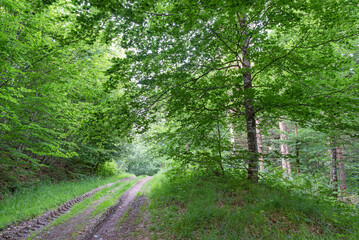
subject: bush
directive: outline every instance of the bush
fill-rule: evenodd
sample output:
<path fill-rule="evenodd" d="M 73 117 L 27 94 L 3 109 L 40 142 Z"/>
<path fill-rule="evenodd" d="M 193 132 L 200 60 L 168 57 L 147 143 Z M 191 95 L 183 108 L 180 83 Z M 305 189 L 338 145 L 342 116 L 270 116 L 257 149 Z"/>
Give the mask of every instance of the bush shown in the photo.
<path fill-rule="evenodd" d="M 119 172 L 118 166 L 116 162 L 112 160 L 113 161 L 108 161 L 100 164 L 97 171 L 97 174 L 103 176 L 112 176 L 118 174 Z"/>

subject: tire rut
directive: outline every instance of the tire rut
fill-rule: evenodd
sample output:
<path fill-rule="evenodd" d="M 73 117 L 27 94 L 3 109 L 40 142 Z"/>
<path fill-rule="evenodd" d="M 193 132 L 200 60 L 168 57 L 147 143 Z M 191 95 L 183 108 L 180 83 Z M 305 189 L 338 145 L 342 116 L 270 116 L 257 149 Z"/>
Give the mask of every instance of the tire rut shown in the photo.
<path fill-rule="evenodd" d="M 96 209 L 96 206 L 107 200 L 112 194 L 116 194 L 116 192 L 121 190 L 125 185 L 121 185 L 115 188 L 114 188 L 107 192 L 106 192 L 104 196 L 88 205 L 81 211 L 67 220 L 60 223 L 47 229 L 45 228 L 37 234 L 33 239 L 46 240 L 68 240 L 72 239 L 74 240 L 80 238 L 82 235 L 87 233 L 98 221 L 106 210 L 93 214 Z M 133 181 L 127 181 L 130 184 L 135 182 Z"/>
<path fill-rule="evenodd" d="M 142 208 L 144 207 L 148 207 L 149 201 L 146 195 L 142 195 L 137 197 L 135 201 L 127 212 L 127 216 L 122 218 L 118 233 L 118 239 L 125 240 L 146 240 L 151 239 L 152 236 L 149 230 L 149 214 L 148 210 Z"/>
<path fill-rule="evenodd" d="M 118 223 L 121 218 L 125 212 L 129 209 L 134 202 L 135 202 L 137 193 L 141 190 L 142 186 L 153 178 L 151 177 L 147 177 L 137 182 L 130 190 L 129 190 L 124 193 L 120 198 L 117 204 L 110 207 L 102 216 L 94 227 L 88 231 L 89 232 L 78 240 L 117 240 L 118 238 L 119 228 Z"/>
<path fill-rule="evenodd" d="M 31 233 L 36 232 L 40 230 L 45 226 L 64 213 L 68 211 L 77 203 L 84 200 L 86 198 L 90 197 L 90 196 L 104 188 L 109 187 L 117 183 L 129 180 L 136 177 L 130 177 L 128 178 L 122 179 L 115 182 L 104 185 L 90 191 L 80 196 L 66 202 L 59 207 L 55 210 L 47 212 L 36 218 L 32 220 L 26 221 L 16 225 L 17 226 L 10 226 L 4 229 L 0 234 L 0 240 L 7 240 L 12 239 L 10 240 L 26 239 Z"/>

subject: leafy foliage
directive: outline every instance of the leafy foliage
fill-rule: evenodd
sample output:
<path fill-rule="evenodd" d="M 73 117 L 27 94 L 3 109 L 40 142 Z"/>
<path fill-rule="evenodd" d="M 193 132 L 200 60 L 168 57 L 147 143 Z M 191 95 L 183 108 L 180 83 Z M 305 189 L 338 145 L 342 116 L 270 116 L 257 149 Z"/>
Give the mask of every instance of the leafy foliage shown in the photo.
<path fill-rule="evenodd" d="M 71 41 L 68 31 L 76 27 L 72 24 L 75 14 L 67 10 L 68 3 L 61 1 L 46 5 L 39 2 L 35 5 L 30 1 L 5 1 L 0 10 L 2 19 L 0 24 L 1 34 L 0 93 L 0 176 L 1 188 L 16 187 L 16 182 L 33 181 L 39 176 L 50 176 L 59 179 L 67 177 L 74 177 L 96 171 L 99 164 L 109 160 L 116 152 L 111 151 L 113 145 L 119 135 L 112 131 L 110 121 L 107 112 L 112 108 L 116 108 L 117 95 L 104 92 L 102 85 L 108 77 L 103 73 L 110 65 L 110 59 L 116 51 L 111 52 L 109 46 L 97 42 L 92 45 L 86 44 L 86 40 Z"/>

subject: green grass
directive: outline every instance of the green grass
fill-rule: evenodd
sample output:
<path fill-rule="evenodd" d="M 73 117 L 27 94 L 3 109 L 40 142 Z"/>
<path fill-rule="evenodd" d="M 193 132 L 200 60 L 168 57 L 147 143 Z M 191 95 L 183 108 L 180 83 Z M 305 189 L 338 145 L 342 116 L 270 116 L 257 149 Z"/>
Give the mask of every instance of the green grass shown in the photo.
<path fill-rule="evenodd" d="M 109 187 L 102 189 L 94 194 L 90 197 L 85 199 L 72 207 L 70 212 L 64 214 L 55 219 L 55 221 L 49 225 L 49 227 L 58 225 L 63 222 L 68 220 L 84 211 L 89 207 L 96 201 L 106 196 L 106 200 L 99 204 L 94 207 L 95 210 L 90 214 L 93 216 L 100 212 L 99 210 L 96 210 L 100 208 L 103 209 L 100 205 L 105 202 L 112 202 L 114 203 L 108 206 L 111 206 L 116 203 L 116 200 L 126 191 L 136 183 L 139 179 L 138 178 L 131 180 L 117 183 Z M 105 210 L 108 208 L 104 209 Z"/>
<path fill-rule="evenodd" d="M 71 208 L 71 211 L 65 213 L 57 218 L 51 223 L 42 229 L 40 233 L 33 234 L 30 238 L 31 240 L 42 232 L 47 231 L 53 227 L 67 221 L 72 218 L 80 214 L 85 211 L 90 207 L 93 207 L 91 214 L 85 219 L 93 217 L 99 214 L 103 214 L 107 209 L 109 207 L 117 203 L 118 199 L 122 194 L 133 186 L 136 182 L 140 180 L 140 178 L 135 179 L 124 182 L 117 183 L 110 187 L 105 188 L 97 192 L 90 197 L 85 199 Z M 76 232 L 85 226 L 87 221 L 77 227 L 73 234 L 74 238 L 76 236 Z M 93 205 L 96 201 L 105 197 L 105 199 L 100 203 L 94 206 Z"/>
<path fill-rule="evenodd" d="M 92 213 L 92 215 L 97 215 L 97 214 L 105 212 L 107 208 L 108 208 L 117 203 L 121 195 L 131 187 L 138 181 L 142 179 L 144 177 L 138 177 L 135 182 L 128 182 L 124 183 L 127 184 L 125 188 L 123 188 L 123 187 L 116 191 L 108 198 L 104 201 L 97 205 Z"/>
<path fill-rule="evenodd" d="M 156 176 L 152 183 L 150 195 L 151 201 L 149 208 L 152 221 L 151 229 L 156 237 L 163 239 L 298 239 L 359 239 L 359 228 L 358 211 L 352 206 L 320 200 L 319 198 L 307 197 L 291 193 L 283 189 L 270 187 L 264 184 L 252 184 L 244 180 L 231 178 L 221 179 L 179 179 L 173 180 L 167 179 L 163 176 Z"/>
<path fill-rule="evenodd" d="M 48 181 L 33 187 L 20 189 L 11 195 L 5 195 L 3 200 L 0 203 L 0 229 L 12 223 L 36 217 L 49 210 L 54 209 L 63 203 L 67 201 L 83 194 L 93 189 L 105 184 L 116 181 L 123 178 L 128 177 L 133 175 L 125 173 L 115 176 L 105 178 L 103 177 L 89 177 L 81 180 L 73 181 L 66 181 L 53 184 Z"/>
<path fill-rule="evenodd" d="M 121 227 L 122 223 L 126 221 L 128 218 L 128 211 L 126 211 L 117 223 L 118 231 L 120 227 Z"/>

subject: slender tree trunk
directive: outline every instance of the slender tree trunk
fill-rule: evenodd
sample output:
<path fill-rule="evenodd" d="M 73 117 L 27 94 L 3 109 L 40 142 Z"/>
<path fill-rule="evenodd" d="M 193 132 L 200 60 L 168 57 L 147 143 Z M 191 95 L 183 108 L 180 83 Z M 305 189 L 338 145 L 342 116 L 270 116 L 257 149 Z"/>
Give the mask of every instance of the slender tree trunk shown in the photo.
<path fill-rule="evenodd" d="M 335 142 L 331 140 L 330 145 L 331 164 L 330 181 L 331 186 L 332 184 L 333 194 L 335 196 L 337 196 L 336 192 L 338 191 L 338 179 L 337 160 L 337 149 L 335 146 Z"/>
<path fill-rule="evenodd" d="M 288 157 L 289 153 L 288 145 L 285 143 L 281 143 L 280 146 L 282 157 L 282 167 L 284 171 L 283 176 L 284 177 L 292 176 L 291 175 L 291 167 L 287 157 Z M 283 141 L 288 139 L 286 132 L 287 134 L 287 129 L 286 125 L 282 122 L 279 122 L 279 127 L 281 132 L 280 135 L 280 139 Z"/>
<path fill-rule="evenodd" d="M 261 130 L 257 127 L 256 130 L 257 138 L 257 142 L 259 157 L 259 168 L 262 173 L 265 171 L 264 166 L 263 148 L 262 139 Z M 256 125 L 258 126 L 260 122 L 261 121 L 257 120 Z"/>
<path fill-rule="evenodd" d="M 347 186 L 346 185 L 346 181 L 345 166 L 343 160 L 342 151 L 340 147 L 337 147 L 336 150 L 336 155 L 338 164 L 339 176 L 339 180 L 340 184 L 339 187 L 341 191 L 343 191 L 345 190 Z"/>
<path fill-rule="evenodd" d="M 219 163 L 222 173 L 222 175 L 225 175 L 225 173 L 222 162 L 222 156 L 221 141 L 221 134 L 219 122 L 219 118 L 217 116 L 217 123 L 218 139 L 218 148 L 219 160 L 218 164 Z"/>
<path fill-rule="evenodd" d="M 252 104 L 253 97 L 250 93 L 252 89 L 251 66 L 250 62 L 248 58 L 249 39 L 250 38 L 246 36 L 242 49 L 242 71 L 244 92 L 245 101 L 244 99 L 245 114 L 247 134 L 247 141 L 249 153 L 248 170 L 248 180 L 254 182 L 258 182 L 258 152 L 256 132 L 256 127 L 255 110 Z M 240 25 L 243 30 L 243 34 L 245 35 L 247 34 L 245 30 L 247 28 L 246 23 L 246 19 L 242 18 L 240 21 Z"/>
<path fill-rule="evenodd" d="M 299 154 L 298 133 L 298 126 L 296 122 L 295 125 L 295 133 L 296 143 L 295 145 L 296 157 L 297 172 L 299 175 L 300 171 L 300 163 Z"/>
<path fill-rule="evenodd" d="M 234 156 L 236 151 L 235 142 L 235 133 L 234 128 L 232 122 L 230 125 L 229 123 L 230 136 L 230 140 L 232 147 L 232 152 Z"/>

